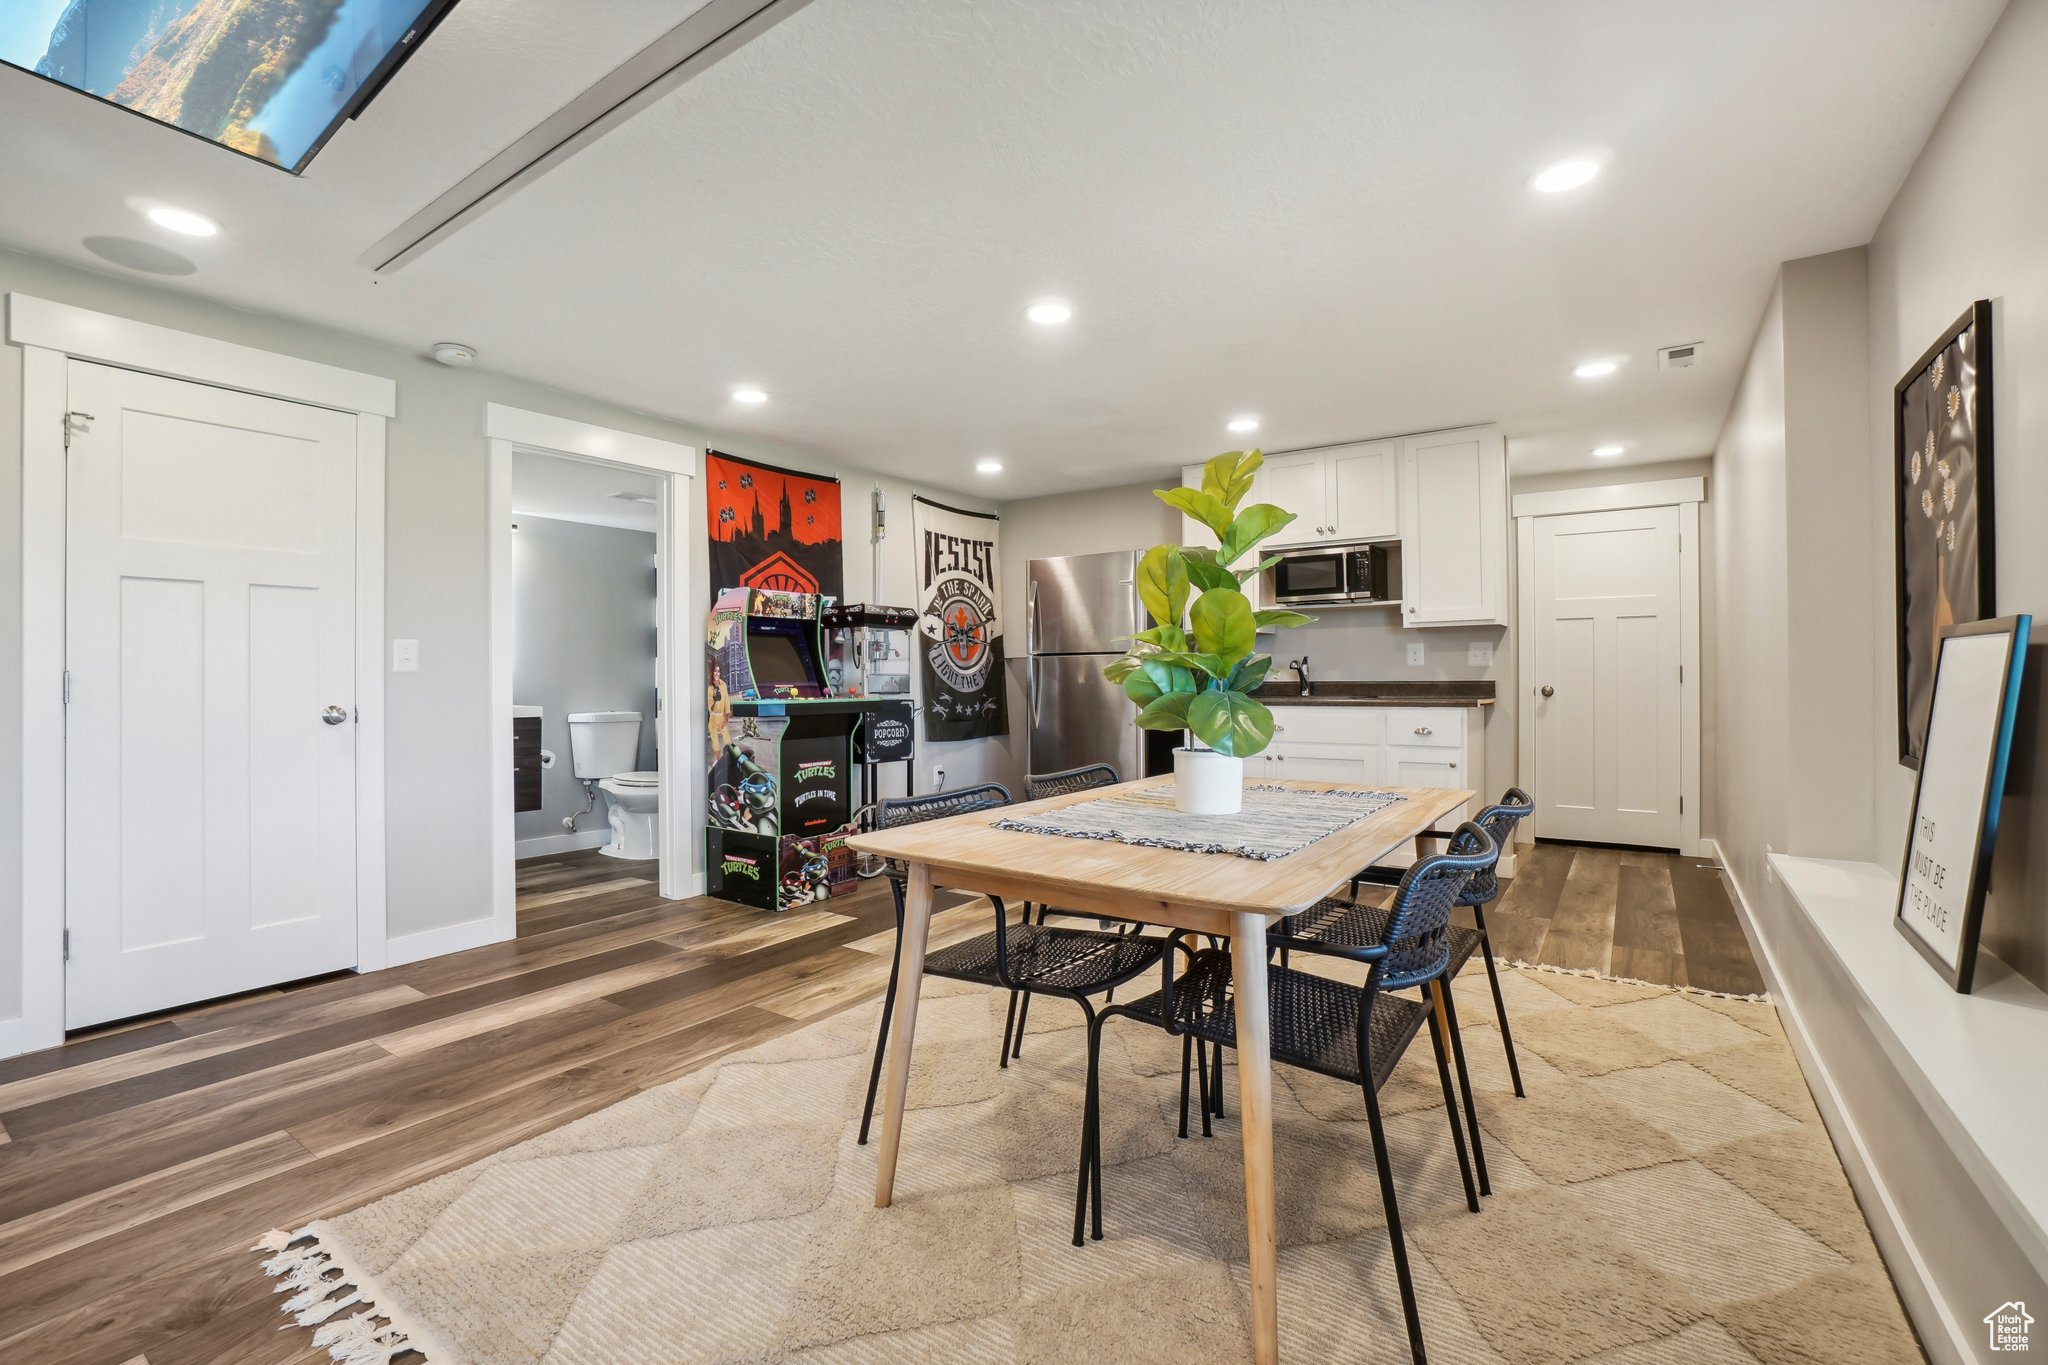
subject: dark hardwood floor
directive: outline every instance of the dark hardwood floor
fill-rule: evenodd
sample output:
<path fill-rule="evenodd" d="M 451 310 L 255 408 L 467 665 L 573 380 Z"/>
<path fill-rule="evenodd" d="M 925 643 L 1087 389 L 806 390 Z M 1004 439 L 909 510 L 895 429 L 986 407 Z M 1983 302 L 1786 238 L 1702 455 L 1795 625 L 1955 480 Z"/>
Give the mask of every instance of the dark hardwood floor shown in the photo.
<path fill-rule="evenodd" d="M 81 1035 L 60 1049 L 0 1062 L 0 1360 L 53 1365 L 315 1365 L 306 1332 L 278 1330 L 283 1320 L 248 1248 L 267 1228 L 295 1228 L 429 1178 L 880 992 L 894 940 L 886 886 L 779 916 L 709 899 L 658 901 L 651 867 L 584 853 L 521 865 L 517 940 L 375 974 L 332 976 Z M 1715 874 L 1688 859 L 1543 845 L 1524 855 L 1520 875 L 1488 919 L 1501 955 L 1725 990 L 1758 989 L 1742 936 Z M 986 907 L 952 898 L 934 927 L 934 943 L 986 928 Z"/>

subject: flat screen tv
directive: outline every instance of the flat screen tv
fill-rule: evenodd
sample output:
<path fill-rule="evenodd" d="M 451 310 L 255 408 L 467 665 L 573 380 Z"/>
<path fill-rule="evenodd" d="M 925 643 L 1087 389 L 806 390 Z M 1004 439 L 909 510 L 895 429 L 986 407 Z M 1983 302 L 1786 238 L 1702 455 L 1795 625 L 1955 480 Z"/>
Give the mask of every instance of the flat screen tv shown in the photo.
<path fill-rule="evenodd" d="M 303 170 L 342 122 L 356 115 L 457 0 L 0 0 L 0 61 L 295 174 Z"/>

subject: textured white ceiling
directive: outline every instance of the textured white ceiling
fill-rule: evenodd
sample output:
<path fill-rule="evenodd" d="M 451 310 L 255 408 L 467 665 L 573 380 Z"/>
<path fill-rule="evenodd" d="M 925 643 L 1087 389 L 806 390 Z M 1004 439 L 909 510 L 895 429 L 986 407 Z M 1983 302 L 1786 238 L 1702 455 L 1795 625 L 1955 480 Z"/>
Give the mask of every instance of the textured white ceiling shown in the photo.
<path fill-rule="evenodd" d="M 638 503 L 614 497 L 621 492 L 653 497 L 658 495 L 658 483 L 652 476 L 593 462 L 515 450 L 513 459 L 512 506 L 515 513 L 655 533 L 659 516 L 654 502 Z"/>
<path fill-rule="evenodd" d="M 0 240 L 77 260 L 90 233 L 146 234 L 122 200 L 149 193 L 215 214 L 228 232 L 189 252 L 202 267 L 175 287 L 420 346 L 451 335 L 480 346 L 484 365 L 717 428 L 756 433 L 891 473 L 1003 497 L 1131 481 L 1240 443 L 1222 424 L 1240 410 L 1265 416 L 1256 440 L 1273 450 L 1487 420 L 1505 424 L 1518 471 L 1580 467 L 1592 445 L 1620 441 L 1642 462 L 1709 450 L 1779 261 L 1865 242 L 2002 0 L 1266 0 L 817 0 L 406 268 L 377 282 L 353 261 L 361 249 L 695 5 L 609 0 L 595 21 L 537 0 L 465 0 L 358 127 L 343 132 L 298 183 L 18 76 L 0 78 Z M 1587 148 L 1607 156 L 1609 172 L 1585 191 L 1549 199 L 1526 188 L 1535 168 Z M 1065 329 L 1032 328 L 1021 310 L 1043 294 L 1071 298 L 1077 315 Z M 1708 348 L 1696 369 L 1659 374 L 1655 347 L 1701 340 Z M 1592 354 L 1626 358 L 1621 374 L 1595 385 L 1571 379 L 1570 366 Z M 764 408 L 730 404 L 740 381 L 769 389 Z M 993 480 L 970 472 L 985 453 L 1008 464 Z"/>

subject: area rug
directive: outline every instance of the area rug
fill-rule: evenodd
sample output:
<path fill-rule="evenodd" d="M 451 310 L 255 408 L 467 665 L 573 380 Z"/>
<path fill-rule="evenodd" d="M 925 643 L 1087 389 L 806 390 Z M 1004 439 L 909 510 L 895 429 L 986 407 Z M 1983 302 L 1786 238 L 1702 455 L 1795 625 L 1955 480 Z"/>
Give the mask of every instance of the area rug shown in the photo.
<path fill-rule="evenodd" d="M 1017 1062 L 995 1066 L 1006 1001 L 999 994 L 933 979 L 925 985 L 894 1208 L 872 1208 L 873 1149 L 854 1142 L 878 1007 L 861 1006 L 336 1219 L 265 1241 L 289 1311 L 339 1360 L 480 1365 L 636 1365 L 640 1362 L 1234 1362 L 1251 1358 L 1235 1087 L 1214 1138 L 1177 1139 L 1179 1043 L 1126 1020 L 1105 1029 L 1106 1241 L 1070 1245 L 1085 1040 L 1077 1009 L 1042 1000 Z M 1605 1365 L 1918 1361 L 1922 1358 L 1769 1004 L 1528 968 L 1503 973 L 1528 1098 L 1513 1097 L 1483 972 L 1469 972 L 1456 986 L 1494 1191 L 1477 1216 L 1466 1210 L 1429 1048 L 1414 1049 L 1385 1092 L 1390 1145 L 1431 1358 L 1445 1362 L 1601 1362 Z M 1409 1359 L 1361 1100 L 1354 1088 L 1288 1067 L 1275 1068 L 1281 1355 L 1290 1361 L 1402 1362 Z"/>

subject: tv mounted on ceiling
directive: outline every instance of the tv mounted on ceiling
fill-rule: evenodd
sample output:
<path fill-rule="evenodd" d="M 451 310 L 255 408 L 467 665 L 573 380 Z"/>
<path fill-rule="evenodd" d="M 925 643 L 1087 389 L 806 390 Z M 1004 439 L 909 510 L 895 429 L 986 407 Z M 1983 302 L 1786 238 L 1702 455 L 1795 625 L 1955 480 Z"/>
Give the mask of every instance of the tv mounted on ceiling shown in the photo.
<path fill-rule="evenodd" d="M 0 0 L 0 61 L 291 173 L 301 172 L 343 122 L 356 116 L 457 0 Z"/>

